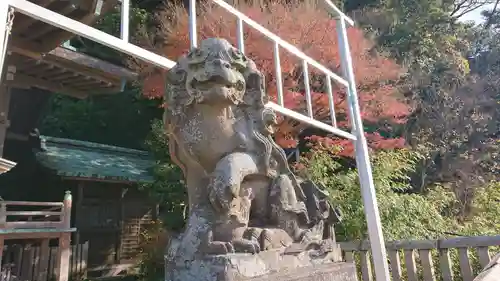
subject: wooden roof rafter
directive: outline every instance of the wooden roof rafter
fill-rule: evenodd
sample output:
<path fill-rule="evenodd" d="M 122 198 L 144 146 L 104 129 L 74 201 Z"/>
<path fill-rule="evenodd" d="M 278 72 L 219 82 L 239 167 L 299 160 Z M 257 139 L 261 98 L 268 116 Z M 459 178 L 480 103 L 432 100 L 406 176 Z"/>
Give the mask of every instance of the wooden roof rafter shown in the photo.
<path fill-rule="evenodd" d="M 7 59 L 7 64 L 11 66 L 15 66 L 15 73 L 12 79 L 8 79 L 6 82 L 9 86 L 21 88 L 37 87 L 50 91 L 65 94 L 79 98 L 84 98 L 91 94 L 106 94 L 120 92 L 123 80 L 132 81 L 137 78 L 137 74 L 125 68 L 62 47 L 58 47 L 45 55 L 41 55 L 14 47 L 11 47 L 11 53 Z"/>
<path fill-rule="evenodd" d="M 16 12 L 13 26 L 8 55 L 6 63 L 9 69 L 6 83 L 11 86 L 24 88 L 37 87 L 53 92 L 70 95 L 79 98 L 84 98 L 90 95 L 119 93 L 122 89 L 124 82 L 137 80 L 138 75 L 130 70 L 70 49 L 61 47 L 62 43 L 72 38 L 74 34 Z M 33 3 L 88 25 L 92 25 L 104 14 L 115 8 L 118 3 L 118 0 L 28 0 Z"/>

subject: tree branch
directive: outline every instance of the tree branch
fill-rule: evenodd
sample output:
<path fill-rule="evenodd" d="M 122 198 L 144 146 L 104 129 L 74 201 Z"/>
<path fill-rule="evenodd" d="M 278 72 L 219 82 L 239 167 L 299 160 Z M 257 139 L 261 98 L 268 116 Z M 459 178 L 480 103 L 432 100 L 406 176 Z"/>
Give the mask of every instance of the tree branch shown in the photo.
<path fill-rule="evenodd" d="M 492 20 L 495 15 L 497 9 L 500 2 L 500 0 L 496 0 L 495 4 L 492 11 L 491 12 L 489 16 L 485 25 L 485 29 L 489 29 L 492 23 Z"/>

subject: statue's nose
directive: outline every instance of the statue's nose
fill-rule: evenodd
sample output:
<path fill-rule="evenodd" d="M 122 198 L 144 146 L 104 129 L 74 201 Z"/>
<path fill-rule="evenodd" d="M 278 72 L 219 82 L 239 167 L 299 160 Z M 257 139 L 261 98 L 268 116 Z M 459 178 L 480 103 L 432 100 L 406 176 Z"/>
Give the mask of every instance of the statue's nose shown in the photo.
<path fill-rule="evenodd" d="M 227 62 L 226 61 L 219 59 L 217 59 L 212 62 L 215 66 L 216 66 L 224 68 L 229 68 L 232 66 Z"/>

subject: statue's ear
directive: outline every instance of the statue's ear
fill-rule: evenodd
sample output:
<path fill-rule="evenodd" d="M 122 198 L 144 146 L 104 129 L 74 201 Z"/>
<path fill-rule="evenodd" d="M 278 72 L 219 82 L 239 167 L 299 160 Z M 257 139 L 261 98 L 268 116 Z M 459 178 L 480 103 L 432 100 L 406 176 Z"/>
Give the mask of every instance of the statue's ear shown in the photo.
<path fill-rule="evenodd" d="M 264 75 L 259 71 L 256 65 L 252 60 L 248 59 L 246 61 L 246 68 L 243 72 L 245 79 L 247 85 L 246 86 L 247 90 L 262 90 L 264 89 L 265 81 Z"/>
<path fill-rule="evenodd" d="M 244 99 L 245 104 L 250 105 L 261 105 L 264 101 L 266 93 L 265 92 L 265 78 L 263 74 L 259 71 L 258 71 L 253 62 L 249 60 L 249 64 L 247 70 L 244 74 L 246 83 L 246 92 L 243 99 Z"/>
<path fill-rule="evenodd" d="M 253 72 L 249 73 L 246 79 L 246 80 L 247 86 L 246 84 L 247 89 L 256 90 L 264 90 L 265 80 L 264 75 L 261 73 L 257 71 L 258 72 Z"/>

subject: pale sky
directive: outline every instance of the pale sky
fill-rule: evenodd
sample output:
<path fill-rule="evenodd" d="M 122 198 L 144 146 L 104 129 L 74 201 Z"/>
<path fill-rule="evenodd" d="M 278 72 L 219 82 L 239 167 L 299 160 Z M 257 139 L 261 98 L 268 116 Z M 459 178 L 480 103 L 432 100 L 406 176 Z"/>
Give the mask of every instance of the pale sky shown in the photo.
<path fill-rule="evenodd" d="M 492 9 L 494 5 L 495 4 L 486 5 L 484 9 L 478 9 L 467 14 L 463 16 L 460 20 L 463 21 L 474 21 L 477 23 L 482 23 L 483 21 L 483 19 L 481 15 L 481 12 L 484 10 Z"/>

